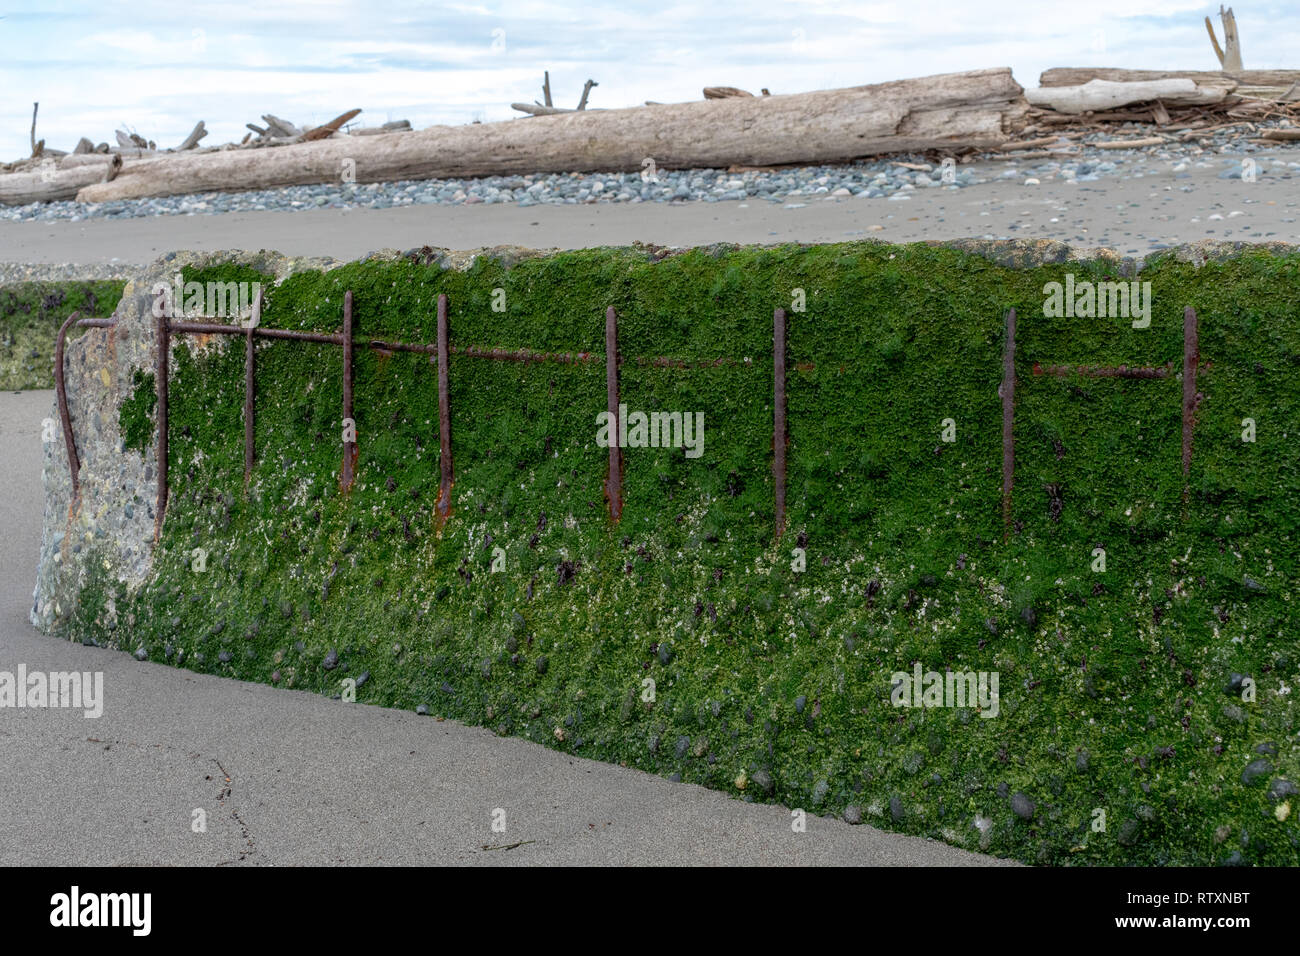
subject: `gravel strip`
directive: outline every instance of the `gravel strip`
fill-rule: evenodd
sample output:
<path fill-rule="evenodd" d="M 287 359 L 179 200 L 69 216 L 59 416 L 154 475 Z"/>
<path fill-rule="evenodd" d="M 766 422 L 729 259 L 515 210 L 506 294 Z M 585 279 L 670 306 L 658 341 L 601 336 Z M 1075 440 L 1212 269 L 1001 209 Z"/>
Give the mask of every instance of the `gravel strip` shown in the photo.
<path fill-rule="evenodd" d="M 56 282 L 119 279 L 125 280 L 137 269 L 128 264 L 62 263 L 34 264 L 0 262 L 0 286 L 25 282 Z"/>
<path fill-rule="evenodd" d="M 1186 179 L 1189 167 L 1218 168 L 1219 179 L 1242 179 L 1245 158 L 1254 159 L 1257 182 L 1275 182 L 1295 178 L 1300 170 L 1300 142 L 1261 146 L 1245 141 L 1238 132 L 1224 130 L 1190 142 L 1176 142 L 1134 150 L 1097 149 L 1089 143 L 1148 135 L 1149 131 L 1109 128 L 1077 143 L 1078 155 L 1051 158 L 981 157 L 974 163 L 957 165 L 948 173 L 917 155 L 850 164 L 736 172 L 714 169 L 661 171 L 648 182 L 638 173 L 578 173 L 361 184 L 335 183 L 236 193 L 211 193 L 86 205 L 69 201 L 0 208 L 0 221 L 39 221 L 137 218 L 164 215 L 210 215 L 257 210 L 291 211 L 322 208 L 387 208 L 417 205 L 515 204 L 519 206 L 606 203 L 672 203 L 760 200 L 795 208 L 817 200 L 855 197 L 905 202 L 915 190 L 936 188 L 956 191 L 982 183 L 1013 179 L 1030 186 L 1051 181 L 1084 183 L 1112 177 L 1133 179 L 1163 174 Z"/>

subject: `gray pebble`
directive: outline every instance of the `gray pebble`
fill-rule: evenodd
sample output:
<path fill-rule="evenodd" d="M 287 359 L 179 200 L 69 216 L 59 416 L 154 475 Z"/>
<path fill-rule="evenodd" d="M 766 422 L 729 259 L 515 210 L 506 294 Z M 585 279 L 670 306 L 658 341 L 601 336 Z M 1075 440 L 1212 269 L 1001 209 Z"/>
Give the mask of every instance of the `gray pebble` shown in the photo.
<path fill-rule="evenodd" d="M 1240 776 L 1243 784 L 1250 785 L 1258 778 L 1269 774 L 1274 770 L 1272 765 L 1267 759 L 1261 758 L 1249 763 Z"/>
<path fill-rule="evenodd" d="M 1269 798 L 1274 802 L 1278 802 L 1287 797 L 1300 795 L 1300 788 L 1290 781 L 1283 778 L 1277 778 L 1272 781 L 1268 794 Z"/>
<path fill-rule="evenodd" d="M 1132 846 L 1137 843 L 1140 835 L 1141 828 L 1141 824 L 1136 818 L 1130 818 L 1124 822 L 1117 835 L 1117 841 L 1123 846 Z"/>
<path fill-rule="evenodd" d="M 1011 808 L 1016 815 L 1022 819 L 1028 820 L 1032 820 L 1035 812 L 1035 804 L 1022 792 L 1016 792 L 1010 799 Z"/>

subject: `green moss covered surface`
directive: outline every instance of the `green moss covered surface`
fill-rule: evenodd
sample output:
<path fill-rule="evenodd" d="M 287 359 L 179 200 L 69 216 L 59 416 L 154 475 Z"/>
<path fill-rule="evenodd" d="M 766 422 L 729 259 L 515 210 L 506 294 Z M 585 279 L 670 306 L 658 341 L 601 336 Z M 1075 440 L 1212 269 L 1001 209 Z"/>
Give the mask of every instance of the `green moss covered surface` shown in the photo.
<path fill-rule="evenodd" d="M 54 387 L 53 362 L 56 335 L 63 321 L 75 310 L 87 317 L 111 316 L 121 297 L 124 283 L 116 280 L 100 281 L 24 282 L 0 286 L 0 390 L 46 389 Z M 71 328 L 68 335 L 69 342 L 78 337 L 84 330 Z"/>
<path fill-rule="evenodd" d="M 1296 592 L 1300 409 L 1300 258 L 1252 252 L 1196 268 L 1169 258 L 1148 263 L 1140 278 L 1153 284 L 1151 328 L 1134 330 L 1127 319 L 1044 319 L 1044 282 L 1108 277 L 1105 262 L 1010 269 L 953 248 L 856 245 L 697 250 L 659 260 L 639 250 L 594 250 L 451 271 L 402 259 L 294 275 L 265 294 L 264 326 L 337 331 L 345 289 L 354 290 L 357 337 L 434 342 L 437 293 L 450 296 L 452 344 L 604 353 L 603 309 L 619 309 L 622 399 L 631 409 L 704 411 L 705 453 L 692 461 L 675 449 L 625 448 L 625 516 L 611 527 L 602 494 L 607 452 L 594 441 L 604 397 L 604 365 L 519 364 L 453 356 L 450 363 L 455 507 L 441 531 L 434 515 L 439 477 L 436 369 L 427 356 L 356 351 L 358 478 L 350 495 L 340 494 L 341 349 L 262 341 L 257 347 L 257 468 L 246 489 L 242 468 L 243 340 L 204 346 L 179 336 L 171 386 L 172 496 L 152 579 L 134 594 L 106 581 L 87 587 L 70 631 L 196 670 L 339 695 L 352 677 L 358 701 L 440 714 L 575 753 L 820 813 L 859 807 L 866 822 L 1030 862 L 1062 865 L 1300 863 L 1296 798 L 1269 791 L 1275 779 L 1300 781 L 1293 694 L 1300 662 Z M 1202 394 L 1187 504 L 1181 467 L 1181 381 L 1035 377 L 1032 363 L 1182 366 L 1183 306 L 1201 313 Z M 892 707 L 890 674 L 922 668 L 998 672 L 1001 710 L 989 720 L 968 709 Z M 791 304 L 795 287 L 805 290 L 807 311 L 789 314 L 789 532 L 772 546 L 772 308 Z M 1015 531 L 1004 544 L 1000 497 L 1002 316 L 1018 309 Z M 746 363 L 668 370 L 631 361 L 651 354 Z M 233 266 L 186 278 L 269 281 Z M 1229 687 L 1235 673 L 1256 682 L 1253 702 Z M 142 415 L 152 383 L 141 381 L 132 414 Z M 492 289 L 506 289 L 506 314 L 491 311 Z M 1241 441 L 1244 417 L 1257 420 L 1257 442 Z M 806 572 L 792 571 L 792 548 L 806 547 Z M 940 441 L 943 419 L 956 421 L 957 441 Z M 103 629 L 109 600 L 125 627 Z M 490 571 L 495 547 L 505 550 L 505 571 Z M 207 551 L 206 571 L 193 571 L 194 548 Z M 1106 549 L 1106 572 L 1092 570 L 1096 547 Z"/>

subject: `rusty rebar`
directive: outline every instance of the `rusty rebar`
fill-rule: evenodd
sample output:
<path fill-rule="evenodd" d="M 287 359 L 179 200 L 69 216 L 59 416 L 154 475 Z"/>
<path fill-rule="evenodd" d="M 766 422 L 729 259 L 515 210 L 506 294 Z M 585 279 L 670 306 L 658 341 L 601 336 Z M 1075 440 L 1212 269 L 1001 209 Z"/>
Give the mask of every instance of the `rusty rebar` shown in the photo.
<path fill-rule="evenodd" d="M 1043 365 L 1035 362 L 1032 367 L 1032 373 L 1036 376 L 1045 374 L 1057 377 L 1068 377 L 1076 374 L 1085 377 L 1102 378 L 1149 379 L 1161 379 L 1169 377 L 1172 373 L 1172 362 L 1165 366 L 1150 367 L 1146 366 L 1139 367 L 1119 366 L 1114 367 L 1092 366 Z"/>
<path fill-rule="evenodd" d="M 262 291 L 260 287 L 253 304 L 253 310 L 245 336 L 245 396 L 244 413 L 245 435 L 245 484 L 250 480 L 255 457 L 255 380 L 254 375 L 255 351 L 254 332 L 260 322 L 262 302 Z"/>
<path fill-rule="evenodd" d="M 593 352 L 554 352 L 524 348 L 510 349 L 470 345 L 460 347 L 448 346 L 448 354 L 471 358 L 523 362 L 554 362 L 564 364 L 584 364 L 603 360 L 603 355 Z M 683 368 L 707 368 L 753 364 L 747 361 L 726 357 L 711 359 L 690 359 L 668 356 L 650 356 L 625 359 L 643 366 Z M 299 341 L 316 344 L 343 345 L 342 334 L 322 333 L 260 327 L 253 330 L 254 337 Z M 354 337 L 353 345 L 378 351 L 419 353 L 437 357 L 437 344 L 392 342 L 377 339 L 359 340 Z M 248 335 L 249 329 L 241 326 L 187 321 L 171 323 L 172 334 L 209 334 Z M 81 320 L 78 325 L 93 324 L 110 327 L 115 323 L 105 320 Z M 800 370 L 813 370 L 813 363 L 800 363 Z"/>
<path fill-rule="evenodd" d="M 450 515 L 453 480 L 453 468 L 451 444 L 451 425 L 449 401 L 449 365 L 448 300 L 446 294 L 439 294 L 437 301 L 437 358 L 440 464 L 440 485 L 436 511 L 440 520 L 445 520 Z"/>
<path fill-rule="evenodd" d="M 609 472 L 605 487 L 611 519 L 616 522 L 621 518 L 622 506 L 622 459 L 620 443 L 621 425 L 619 418 L 619 403 L 617 313 L 613 306 L 609 306 L 606 311 L 605 335 L 606 353 L 607 407 L 609 414 Z"/>
<path fill-rule="evenodd" d="M 156 544 L 159 540 L 168 499 L 168 389 L 170 334 L 170 322 L 165 309 L 164 314 L 157 317 L 157 331 L 156 382 L 158 435 L 157 458 L 158 482 L 154 538 Z"/>
<path fill-rule="evenodd" d="M 314 343 L 340 345 L 344 343 L 342 334 L 317 333 L 283 329 L 257 328 L 252 331 L 256 337 L 283 339 Z M 171 331 L 180 334 L 214 334 L 245 335 L 249 330 L 245 327 L 221 324 L 192 322 L 177 322 L 171 324 Z M 386 345 L 389 349 L 394 346 Z"/>
<path fill-rule="evenodd" d="M 786 311 L 778 307 L 774 312 L 774 414 L 773 459 L 775 518 L 775 540 L 779 541 L 785 531 L 786 511 L 786 455 L 788 439 L 786 397 Z"/>
<path fill-rule="evenodd" d="M 595 361 L 601 357 L 597 354 L 588 352 L 568 353 L 539 351 L 528 349 L 519 349 L 511 350 L 470 346 L 463 348 L 450 348 L 451 354 L 459 354 L 467 357 L 509 361 L 532 362 L 552 361 L 567 364 L 577 364 Z"/>
<path fill-rule="evenodd" d="M 1004 539 L 1009 536 L 1012 520 L 1012 496 L 1014 481 L 1014 426 L 1016 310 L 1012 308 L 1006 313 L 1003 361 L 1003 379 L 999 392 L 1002 400 L 1003 416 L 1002 442 L 1003 446 L 1002 463 L 1003 482 L 1002 493 L 1002 507 L 1004 523 Z"/>
<path fill-rule="evenodd" d="M 78 322 L 79 312 L 73 311 L 61 326 L 56 337 L 54 364 L 57 403 L 71 477 L 72 497 L 74 501 L 79 496 L 79 460 L 71 424 L 67 402 L 64 369 L 65 361 L 65 342 L 66 334 L 70 326 Z"/>
<path fill-rule="evenodd" d="M 658 356 L 656 357 L 639 357 L 631 360 L 639 365 L 646 366 L 680 368 L 705 368 L 724 367 L 751 364 L 748 362 L 729 357 L 719 357 L 711 360 L 705 359 L 686 359 L 670 357 Z"/>
<path fill-rule="evenodd" d="M 344 424 L 343 461 L 340 481 L 342 490 L 346 493 L 350 491 L 353 484 L 355 464 L 357 453 L 357 442 L 346 440 L 349 426 L 355 438 L 355 421 L 353 417 L 353 319 L 352 315 L 353 295 L 349 289 L 345 294 L 344 303 L 342 342 L 343 348 L 343 414 Z"/>

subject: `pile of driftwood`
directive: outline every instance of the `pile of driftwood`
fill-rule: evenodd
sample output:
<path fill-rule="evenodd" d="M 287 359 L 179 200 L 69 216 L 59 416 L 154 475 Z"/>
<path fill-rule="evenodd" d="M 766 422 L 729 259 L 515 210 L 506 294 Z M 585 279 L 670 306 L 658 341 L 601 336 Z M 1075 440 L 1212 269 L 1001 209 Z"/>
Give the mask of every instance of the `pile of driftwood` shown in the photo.
<path fill-rule="evenodd" d="M 368 136 L 295 134 L 263 117 L 269 126 L 258 136 L 281 149 L 250 149 L 254 143 L 205 150 L 117 153 L 121 165 L 111 176 L 103 169 L 47 169 L 48 181 L 33 171 L 0 175 L 0 204 L 62 198 L 97 202 L 216 191 L 237 191 L 343 181 L 370 182 L 579 171 L 641 171 L 651 162 L 665 169 L 843 162 L 866 156 L 959 147 L 990 148 L 1005 142 L 1023 128 L 1029 108 L 1008 67 L 940 75 L 865 86 L 783 95 L 709 97 L 701 101 L 605 110 L 580 110 L 547 113 L 501 122 L 432 127 L 398 136 Z"/>
<path fill-rule="evenodd" d="M 362 113 L 360 109 L 350 110 L 321 125 L 301 128 L 289 121 L 268 113 L 261 116 L 264 126 L 248 123 L 249 132 L 240 142 L 208 147 L 198 145 L 209 133 L 201 119 L 186 138 L 174 149 L 158 149 L 156 143 L 131 130 L 115 130 L 115 145 L 103 141 L 97 145 L 83 136 L 71 152 L 46 147 L 45 140 L 36 138 L 36 122 L 39 104 L 34 104 L 31 134 L 32 156 L 15 162 L 0 164 L 0 205 L 21 205 L 27 203 L 77 198 L 87 187 L 111 184 L 124 170 L 135 171 L 139 166 L 166 161 L 173 158 L 311 143 L 334 137 L 370 136 L 412 131 L 411 123 L 404 120 L 344 131 L 345 126 Z M 230 189 L 248 188 L 233 184 Z"/>
<path fill-rule="evenodd" d="M 759 97 L 732 86 L 708 86 L 701 101 L 609 109 L 586 108 L 595 81 L 588 79 L 575 110 L 553 105 L 548 72 L 543 83 L 543 102 L 512 104 L 528 116 L 511 121 L 413 129 L 405 121 L 368 129 L 343 130 L 361 111 L 351 110 L 322 125 L 305 129 L 267 113 L 238 144 L 201 148 L 206 131 L 202 121 L 176 150 L 162 150 L 135 133 L 118 131 L 116 148 L 83 139 L 71 155 L 47 149 L 32 130 L 33 157 L 0 169 L 0 205 L 73 198 L 90 203 L 218 191 L 241 191 L 333 182 L 374 182 L 544 173 L 699 168 L 745 168 L 835 163 L 888 154 L 918 153 L 967 161 L 988 153 L 1019 157 L 1077 152 L 1069 141 L 1089 137 L 1089 148 L 1131 148 L 1160 145 L 1233 127 L 1264 142 L 1300 140 L 1300 70 L 1241 70 L 1169 72 L 1091 68 L 1050 69 L 1042 74 L 1038 89 L 1023 91 L 1005 67 L 838 89 L 774 96 L 765 88 Z M 1226 51 L 1209 30 L 1222 65 L 1240 66 L 1239 42 L 1229 9 L 1224 17 Z M 1149 135 L 1093 142 L 1096 133 L 1114 123 L 1150 124 Z"/>
<path fill-rule="evenodd" d="M 952 155 L 959 163 L 982 159 L 1010 160 L 1078 157 L 1082 148 L 1109 150 L 1144 148 L 1189 142 L 1208 147 L 1210 135 L 1227 131 L 1257 144 L 1275 146 L 1282 142 L 1300 141 L 1300 100 L 1294 99 L 1293 85 L 1300 80 L 1300 71 L 1183 72 L 1179 73 L 1091 68 L 1048 69 L 1041 76 L 1039 89 L 1025 91 L 1030 106 L 1020 136 L 990 150 L 964 149 L 937 152 L 929 159 Z"/>
<path fill-rule="evenodd" d="M 1039 88 L 1026 91 L 1026 98 L 1034 108 L 1030 115 L 1056 122 L 1069 122 L 1068 117 L 1090 116 L 1101 122 L 1149 120 L 1159 126 L 1166 126 L 1178 119 L 1217 117 L 1261 121 L 1273 118 L 1290 118 L 1300 106 L 1300 70 L 1256 70 L 1235 72 L 1189 71 L 1171 72 L 1091 68 L 1056 68 L 1041 73 Z"/>
<path fill-rule="evenodd" d="M 1057 68 L 1042 73 L 1039 88 L 1027 91 L 1031 122 L 1045 128 L 1087 128 L 1109 123 L 1148 123 L 1156 134 L 1136 145 L 1159 145 L 1168 133 L 1180 133 L 1183 139 L 1231 128 L 1258 134 L 1262 143 L 1300 139 L 1300 131 L 1284 127 L 1257 131 L 1256 124 L 1281 119 L 1288 125 L 1300 118 L 1300 70 L 1244 70 L 1241 46 L 1233 9 L 1219 7 L 1225 41 L 1221 47 L 1211 19 L 1205 16 L 1205 25 L 1221 71 L 1158 71 L 1088 68 Z"/>

